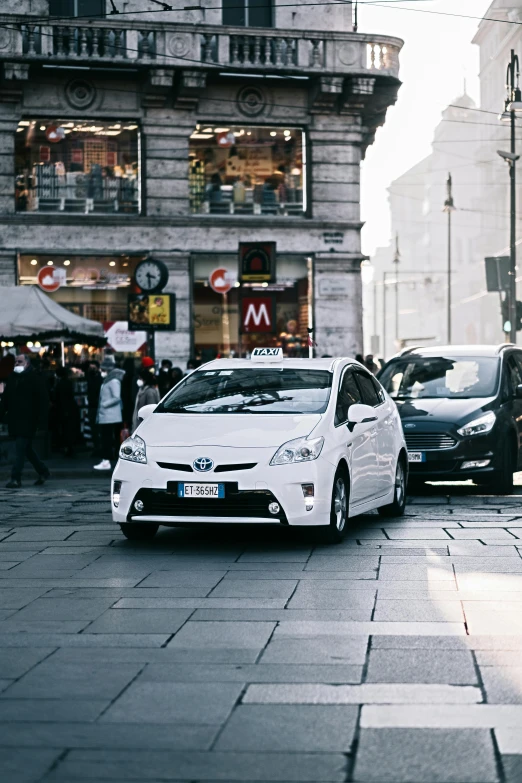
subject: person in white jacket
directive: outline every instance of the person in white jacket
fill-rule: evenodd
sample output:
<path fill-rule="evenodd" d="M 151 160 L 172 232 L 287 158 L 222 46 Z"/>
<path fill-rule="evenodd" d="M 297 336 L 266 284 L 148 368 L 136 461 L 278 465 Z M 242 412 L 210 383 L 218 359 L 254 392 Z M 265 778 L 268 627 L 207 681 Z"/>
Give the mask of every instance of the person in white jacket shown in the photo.
<path fill-rule="evenodd" d="M 100 392 L 97 415 L 97 423 L 99 427 L 102 453 L 102 459 L 100 463 L 94 466 L 94 470 L 111 470 L 111 462 L 119 445 L 119 437 L 122 426 L 122 413 L 121 382 L 125 374 L 123 370 L 116 368 L 114 356 L 106 356 L 101 363 L 101 373 L 103 380 Z"/>

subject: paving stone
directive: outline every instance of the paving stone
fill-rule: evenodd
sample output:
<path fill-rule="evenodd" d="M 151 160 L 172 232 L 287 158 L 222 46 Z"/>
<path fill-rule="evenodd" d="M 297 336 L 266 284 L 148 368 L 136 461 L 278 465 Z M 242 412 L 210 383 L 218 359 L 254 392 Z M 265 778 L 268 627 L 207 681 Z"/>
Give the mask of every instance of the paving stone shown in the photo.
<path fill-rule="evenodd" d="M 279 610 L 285 607 L 286 599 L 282 598 L 215 598 L 211 596 L 206 598 L 122 598 L 111 608 L 118 609 L 172 609 L 176 608 L 211 609 L 270 609 Z"/>
<path fill-rule="evenodd" d="M 151 783 L 168 780 L 185 781 L 226 781 L 226 783 L 252 781 L 277 781 L 281 783 L 310 783 L 323 782 L 334 783 L 346 780 L 346 759 L 343 754 L 335 753 L 324 754 L 308 753 L 297 753 L 289 754 L 273 753 L 195 752 L 185 753 L 161 751 L 72 750 L 52 774 L 45 778 L 45 783 L 67 782 L 84 780 L 109 781 L 147 781 Z"/>
<path fill-rule="evenodd" d="M 254 597 L 277 598 L 289 599 L 297 585 L 297 581 L 289 580 L 268 580 L 248 581 L 237 581 L 221 582 L 212 590 L 211 597 Z"/>
<path fill-rule="evenodd" d="M 173 634 L 183 625 L 191 614 L 191 610 L 175 609 L 109 609 L 96 620 L 88 626 L 87 631 L 92 634 L 103 633 L 145 633 L 158 634 L 162 633 Z"/>
<path fill-rule="evenodd" d="M 522 614 L 519 610 L 515 611 L 486 611 L 479 608 L 476 609 L 467 607 L 465 611 L 467 625 L 469 634 L 493 634 L 497 635 L 510 634 L 522 634 Z"/>
<path fill-rule="evenodd" d="M 387 526 L 385 529 L 388 537 L 392 540 L 408 540 L 430 539 L 431 541 L 450 540 L 450 535 L 443 530 L 441 525 L 441 529 L 426 527 L 413 527 L 406 530 L 399 529 L 395 529 L 391 526 Z"/>
<path fill-rule="evenodd" d="M 66 647 L 143 647 L 147 648 L 160 647 L 168 640 L 170 634 L 93 634 L 89 633 L 75 634 L 45 633 L 37 632 L 30 634 L 20 632 L 0 633 L 0 648 L 7 647 L 22 647 L 43 646 Z"/>
<path fill-rule="evenodd" d="M 41 661 L 49 656 L 53 653 L 55 648 L 0 648 L 0 673 L 2 677 L 7 678 L 16 679 L 20 677 Z"/>
<path fill-rule="evenodd" d="M 449 650 L 453 649 L 460 650 L 464 649 L 493 651 L 498 650 L 505 650 L 522 651 L 522 637 L 510 635 L 498 636 L 467 636 L 461 637 L 455 636 L 426 636 L 384 635 L 372 637 L 372 649 L 428 649 Z"/>
<path fill-rule="evenodd" d="M 412 600 L 408 601 L 378 598 L 376 603 L 375 612 L 373 617 L 374 621 L 431 621 L 454 622 L 464 622 L 464 617 L 461 606 L 458 602 L 448 602 L 424 600 Z"/>
<path fill-rule="evenodd" d="M 290 753 L 303 751 L 316 752 L 336 752 L 348 753 L 353 741 L 357 724 L 358 708 L 354 706 L 337 706 L 251 705 L 239 705 L 228 721 L 215 746 L 217 750 L 229 751 L 280 752 Z"/>
<path fill-rule="evenodd" d="M 378 569 L 378 557 L 364 557 L 360 556 L 354 557 L 350 556 L 316 555 L 312 555 L 305 567 L 306 571 L 318 570 L 356 572 L 365 572 L 372 573 Z"/>
<path fill-rule="evenodd" d="M 372 649 L 370 653 L 366 682 L 395 683 L 444 683 L 458 685 L 477 685 L 477 676 L 471 652 L 467 651 L 448 650 L 414 649 L 407 650 L 395 649 L 378 650 Z"/>
<path fill-rule="evenodd" d="M 150 663 L 140 675 L 140 682 L 239 682 L 280 683 L 301 682 L 306 683 L 317 682 L 340 683 L 350 683 L 359 684 L 362 680 L 363 666 L 337 663 L 333 665 L 298 664 L 294 662 L 285 664 L 272 664 L 262 661 L 257 665 L 241 664 L 212 664 Z"/>
<path fill-rule="evenodd" d="M 107 699 L 115 698 L 136 676 L 143 667 L 139 664 L 129 663 L 107 664 L 56 664 L 51 658 L 39 664 L 11 686 L 5 693 L 6 698 L 38 699 L 65 698 Z"/>
<path fill-rule="evenodd" d="M 191 725 L 221 725 L 227 719 L 243 689 L 243 683 L 226 682 L 222 683 L 193 683 L 142 681 L 138 680 L 130 685 L 101 718 L 101 722 L 122 723 L 145 723 L 153 717 L 155 723 Z"/>
<path fill-rule="evenodd" d="M 467 704 L 480 702 L 482 698 L 479 688 L 471 686 L 460 686 L 432 684 L 390 684 L 364 683 L 360 685 L 299 684 L 250 684 L 243 698 L 243 703 L 274 704 L 371 704 Z"/>
<path fill-rule="evenodd" d="M 448 581 L 454 582 L 455 578 L 453 569 L 450 563 L 444 562 L 436 565 L 394 564 L 382 564 L 379 569 L 378 581 L 395 580 L 409 581 L 424 580 L 429 583 L 433 582 Z"/>
<path fill-rule="evenodd" d="M 511 754 L 522 755 L 522 733 L 519 728 L 509 727 L 505 727 L 503 728 L 496 728 L 494 732 L 500 754 Z"/>
<path fill-rule="evenodd" d="M 508 532 L 507 530 L 497 528 L 491 529 L 485 528 L 463 528 L 455 531 L 453 528 L 450 532 L 452 537 L 456 540 L 469 539 L 476 539 L 484 542 L 491 541 L 506 541 L 514 545 L 516 537 Z"/>
<path fill-rule="evenodd" d="M 0 721 L 10 723 L 20 721 L 25 723 L 32 721 L 41 723 L 50 722 L 61 722 L 65 723 L 95 721 L 109 703 L 109 699 L 79 699 L 75 698 L 67 699 L 54 698 L 46 699 L 32 699 L 28 698 L 12 699 L 5 695 L 0 698 Z"/>
<path fill-rule="evenodd" d="M 274 633 L 275 638 L 288 637 L 301 637 L 323 635 L 387 635 L 391 634 L 398 635 L 428 636 L 459 635 L 466 635 L 464 623 L 446 622 L 356 622 L 336 622 L 302 621 L 289 622 L 281 621 Z"/>
<path fill-rule="evenodd" d="M 317 638 L 272 638 L 260 658 L 262 664 L 313 664 L 318 665 L 333 664 L 337 665 L 352 664 L 365 664 L 368 645 L 368 636 L 362 635 L 358 636 L 325 636 Z"/>
<path fill-rule="evenodd" d="M 168 648 L 245 648 L 262 649 L 268 641 L 275 627 L 275 623 L 261 622 L 251 622 L 247 623 L 233 622 L 196 622 L 190 621 L 180 630 L 168 644 Z"/>
<path fill-rule="evenodd" d="M 371 783 L 463 783 L 496 783 L 498 779 L 492 739 L 488 732 L 483 730 L 435 731 L 388 729 L 377 730 L 365 729 L 361 731 L 354 775 L 354 779 Z"/>
<path fill-rule="evenodd" d="M 155 723 L 150 724 L 142 723 L 138 726 L 130 724 L 46 722 L 4 723 L 0 722 L 0 747 L 93 748 L 163 749 L 174 750 L 205 750 L 209 749 L 220 726 L 187 725 L 177 724 L 174 730 L 172 726 Z"/>
<path fill-rule="evenodd" d="M 4 748 L 0 755 L 0 779 L 10 783 L 38 783 L 42 777 L 52 766 L 62 753 L 63 749 L 58 750 L 56 749 L 34 748 L 29 754 L 25 749 L 8 748 Z"/>
<path fill-rule="evenodd" d="M 481 674 L 488 704 L 522 704 L 522 659 L 519 658 L 519 666 L 515 666 L 481 667 Z"/>
<path fill-rule="evenodd" d="M 226 570 L 217 571 L 211 570 L 204 572 L 199 572 L 195 573 L 190 571 L 161 571 L 155 572 L 139 583 L 141 588 L 150 587 L 178 587 L 191 588 L 193 587 L 201 589 L 206 588 L 208 593 L 225 576 Z"/>
<path fill-rule="evenodd" d="M 398 728 L 455 729 L 470 728 L 474 729 L 483 728 L 490 729 L 508 727 L 522 729 L 522 705 L 458 704 L 420 704 L 414 705 L 397 704 L 393 705 L 364 705 L 361 714 L 361 728 Z"/>
<path fill-rule="evenodd" d="M 522 664 L 522 656 L 520 650 L 514 651 L 501 650 L 487 651 L 477 650 L 475 656 L 478 664 L 481 668 L 490 666 L 497 667 L 520 667 Z"/>

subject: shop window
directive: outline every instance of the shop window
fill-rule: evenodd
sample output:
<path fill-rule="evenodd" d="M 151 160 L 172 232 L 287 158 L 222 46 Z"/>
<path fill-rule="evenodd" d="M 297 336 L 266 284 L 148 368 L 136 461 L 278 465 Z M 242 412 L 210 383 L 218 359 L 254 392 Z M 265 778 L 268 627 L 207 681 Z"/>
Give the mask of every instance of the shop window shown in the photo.
<path fill-rule="evenodd" d="M 99 213 L 127 213 L 136 214 L 140 212 L 139 126 L 133 122 L 32 119 L 20 121 L 15 138 L 16 208 L 20 212 L 72 212 L 80 214 Z"/>
<path fill-rule="evenodd" d="M 49 5 L 49 13 L 51 16 L 66 17 L 86 17 L 105 16 L 105 0 L 50 0 Z"/>
<path fill-rule="evenodd" d="M 306 209 L 305 168 L 306 170 L 304 135 L 301 129 L 260 127 L 208 127 L 202 124 L 197 126 L 190 138 L 189 150 L 190 160 L 189 167 L 190 203 L 191 213 L 230 214 L 243 214 L 289 216 L 302 215 Z"/>
<path fill-rule="evenodd" d="M 222 4 L 223 12 L 223 24 L 231 26 L 266 27 L 273 27 L 273 5 L 272 0 L 223 0 Z"/>
<path fill-rule="evenodd" d="M 144 257 L 123 255 L 111 256 L 92 256 L 60 255 L 52 254 L 24 254 L 19 257 L 18 273 L 20 285 L 36 285 L 41 287 L 47 295 L 64 307 L 81 316 L 101 322 L 108 327 L 115 322 L 127 322 L 128 308 L 128 294 L 132 292 L 131 286 L 135 268 Z"/>

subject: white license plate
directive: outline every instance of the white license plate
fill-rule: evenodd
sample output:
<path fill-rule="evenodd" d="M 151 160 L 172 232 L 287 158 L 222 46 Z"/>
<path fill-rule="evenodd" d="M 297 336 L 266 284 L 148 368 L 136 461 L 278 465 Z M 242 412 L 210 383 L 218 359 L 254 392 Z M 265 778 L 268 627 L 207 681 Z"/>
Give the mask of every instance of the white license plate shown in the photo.
<path fill-rule="evenodd" d="M 421 463 L 425 461 L 425 456 L 423 452 L 409 452 L 408 457 L 410 463 Z"/>
<path fill-rule="evenodd" d="M 221 499 L 225 497 L 225 484 L 195 483 L 178 483 L 178 497 L 187 498 Z"/>

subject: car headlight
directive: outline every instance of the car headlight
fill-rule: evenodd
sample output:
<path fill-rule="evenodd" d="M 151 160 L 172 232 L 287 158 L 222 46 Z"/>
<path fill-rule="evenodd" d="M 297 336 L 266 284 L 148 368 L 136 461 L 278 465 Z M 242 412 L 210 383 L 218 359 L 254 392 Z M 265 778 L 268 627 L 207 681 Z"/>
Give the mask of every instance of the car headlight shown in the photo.
<path fill-rule="evenodd" d="M 323 437 L 308 440 L 305 438 L 300 438 L 289 441 L 282 445 L 273 456 L 270 465 L 283 465 L 315 460 L 320 454 L 323 447 L 324 441 Z"/>
<path fill-rule="evenodd" d="M 139 463 L 147 463 L 146 449 L 146 445 L 143 439 L 136 435 L 128 438 L 123 442 L 120 448 L 119 455 L 121 459 Z"/>
<path fill-rule="evenodd" d="M 485 434 L 491 431 L 496 421 L 495 412 L 491 411 L 470 422 L 459 429 L 458 430 L 458 434 L 465 437 L 480 434 Z"/>

